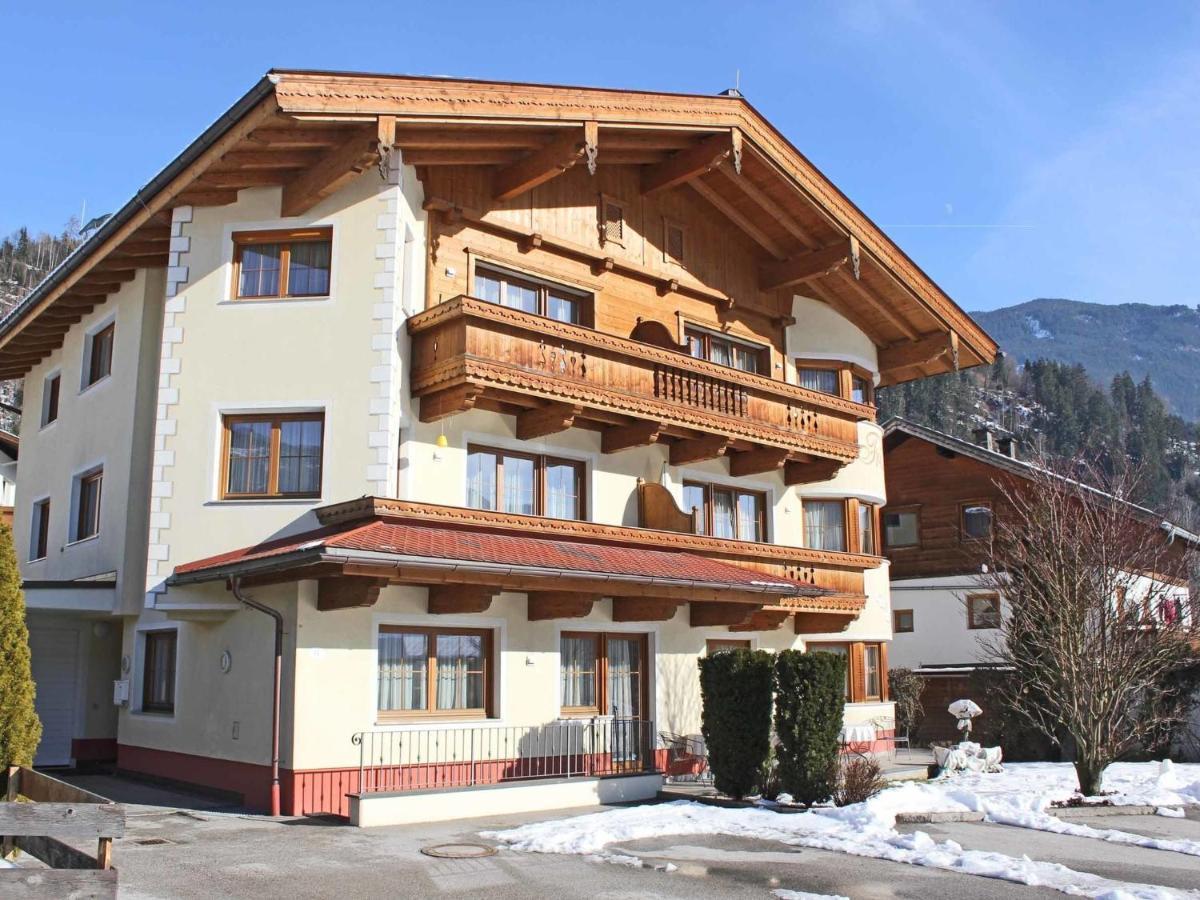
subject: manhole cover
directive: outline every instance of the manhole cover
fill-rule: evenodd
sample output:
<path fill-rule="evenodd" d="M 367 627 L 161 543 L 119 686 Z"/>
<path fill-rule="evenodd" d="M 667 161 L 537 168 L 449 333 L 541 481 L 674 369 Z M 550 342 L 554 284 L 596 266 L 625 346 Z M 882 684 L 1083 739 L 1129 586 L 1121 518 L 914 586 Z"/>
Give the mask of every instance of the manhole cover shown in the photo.
<path fill-rule="evenodd" d="M 425 855 L 438 858 L 461 859 L 488 857 L 496 854 L 496 848 L 485 845 L 470 843 L 452 843 L 421 848 L 420 852 Z"/>

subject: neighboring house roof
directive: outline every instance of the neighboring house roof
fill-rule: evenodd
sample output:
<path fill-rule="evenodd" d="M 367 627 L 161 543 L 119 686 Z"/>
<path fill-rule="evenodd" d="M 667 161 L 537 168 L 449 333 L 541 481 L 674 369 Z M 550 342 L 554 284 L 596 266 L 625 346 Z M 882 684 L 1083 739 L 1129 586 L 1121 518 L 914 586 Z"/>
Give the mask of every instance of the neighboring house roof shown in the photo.
<path fill-rule="evenodd" d="M 438 524 L 415 524 L 376 520 L 341 524 L 243 548 L 176 566 L 170 584 L 210 581 L 325 562 L 370 562 L 442 568 L 510 575 L 575 576 L 609 580 L 616 584 L 628 579 L 640 585 L 694 586 L 791 597 L 821 597 L 832 591 L 793 581 L 780 581 L 764 573 L 693 554 L 606 544 L 602 542 L 537 538 Z"/>
<path fill-rule="evenodd" d="M 1067 481 L 1072 480 L 1027 460 L 1023 460 L 945 433 L 933 428 L 899 417 L 892 417 L 883 423 L 885 440 L 896 435 L 915 437 L 971 459 L 1026 479 L 1042 472 Z M 1081 482 L 1073 482 L 1092 494 L 1109 499 L 1117 499 L 1129 509 L 1132 515 L 1157 525 L 1165 531 L 1170 539 L 1179 539 L 1200 548 L 1200 536 L 1168 521 L 1151 509 L 1114 496 L 1110 493 Z"/>
<path fill-rule="evenodd" d="M 663 189 L 686 181 L 720 213 L 758 242 L 771 258 L 773 284 L 792 284 L 797 271 L 821 270 L 802 291 L 847 314 L 880 348 L 880 368 L 891 382 L 993 360 L 997 344 L 853 203 L 741 96 L 705 96 L 422 77 L 272 70 L 54 269 L 0 324 L 0 378 L 20 377 L 58 347 L 66 331 L 140 269 L 172 266 L 172 208 L 233 204 L 240 188 L 283 183 L 284 215 L 296 215 L 379 161 L 391 147 L 399 148 L 406 162 L 422 167 L 422 153 L 458 152 L 460 162 L 510 172 L 513 164 L 558 159 L 563 140 L 588 134 L 589 165 L 642 165 L 659 170 Z M 453 151 L 461 135 L 483 133 L 487 150 Z M 650 133 L 659 144 L 646 150 L 639 131 Z M 714 148 L 731 161 L 718 168 Z"/>

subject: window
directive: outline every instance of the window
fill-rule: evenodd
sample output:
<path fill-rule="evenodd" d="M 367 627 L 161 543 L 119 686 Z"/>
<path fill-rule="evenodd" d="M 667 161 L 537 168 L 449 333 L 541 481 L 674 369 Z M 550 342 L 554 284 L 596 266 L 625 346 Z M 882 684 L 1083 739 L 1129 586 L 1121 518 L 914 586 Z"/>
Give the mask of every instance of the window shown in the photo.
<path fill-rule="evenodd" d="M 844 687 L 844 696 L 847 702 L 852 701 L 852 684 L 850 658 L 850 645 L 843 643 L 810 643 L 807 648 L 807 652 L 826 652 L 841 656 L 846 659 L 846 675 Z"/>
<path fill-rule="evenodd" d="M 884 511 L 884 528 L 886 545 L 890 549 L 894 549 L 919 546 L 919 514 L 917 509 L 898 509 Z"/>
<path fill-rule="evenodd" d="M 877 701 L 883 699 L 883 653 L 881 643 L 863 643 L 864 699 L 868 701 Z"/>
<path fill-rule="evenodd" d="M 685 233 L 683 227 L 668 220 L 664 220 L 664 261 L 680 265 L 684 264 Z"/>
<path fill-rule="evenodd" d="M 43 396 L 42 425 L 46 426 L 56 421 L 59 414 L 59 406 L 61 383 L 61 373 L 55 373 L 45 378 L 43 389 Z"/>
<path fill-rule="evenodd" d="M 961 531 L 963 540 L 980 540 L 990 538 L 992 526 L 992 509 L 989 502 L 974 502 L 961 505 Z"/>
<path fill-rule="evenodd" d="M 586 511 L 584 488 L 584 464 L 578 461 L 471 446 L 468 450 L 467 486 L 467 505 L 472 508 L 499 511 L 524 515 L 540 515 L 563 519 L 584 519 Z"/>
<path fill-rule="evenodd" d="M 33 519 L 31 533 L 30 561 L 44 559 L 48 554 L 48 544 L 50 517 L 50 501 L 48 498 L 36 502 L 33 507 Z"/>
<path fill-rule="evenodd" d="M 874 382 L 871 373 L 860 367 L 845 362 L 833 360 L 797 360 L 797 379 L 799 386 L 821 393 L 846 399 L 859 404 L 870 405 L 874 403 Z"/>
<path fill-rule="evenodd" d="M 804 519 L 804 546 L 812 550 L 847 551 L 846 526 L 846 504 L 844 500 L 824 500 L 804 499 L 802 503 Z"/>
<path fill-rule="evenodd" d="M 491 715 L 493 670 L 492 632 L 483 630 L 381 626 L 378 638 L 378 711 L 382 718 L 422 716 L 485 717 Z"/>
<path fill-rule="evenodd" d="M 619 201 L 611 197 L 601 195 L 599 203 L 599 230 L 600 242 L 602 246 L 611 243 L 624 247 L 624 205 Z"/>
<path fill-rule="evenodd" d="M 875 526 L 876 522 L 877 506 L 859 502 L 857 506 L 858 524 L 858 552 L 869 555 L 875 555 L 877 551 L 876 530 Z"/>
<path fill-rule="evenodd" d="M 142 711 L 173 714 L 175 710 L 175 680 L 177 645 L 177 630 L 159 630 L 144 632 L 144 651 L 142 689 Z"/>
<path fill-rule="evenodd" d="M 115 323 L 110 323 L 88 337 L 86 375 L 84 388 L 93 385 L 111 374 L 113 347 L 115 332 Z"/>
<path fill-rule="evenodd" d="M 968 629 L 995 629 L 1001 626 L 1001 611 L 999 595 L 995 593 L 986 593 L 984 594 L 971 594 L 967 596 Z"/>
<path fill-rule="evenodd" d="M 267 416 L 225 416 L 224 421 L 224 471 L 222 479 L 222 499 L 303 498 L 320 497 L 322 472 L 323 415 L 310 413 Z"/>
<path fill-rule="evenodd" d="M 914 630 L 914 611 L 911 609 L 895 609 L 893 612 L 893 631 L 896 633 L 912 633 Z"/>
<path fill-rule="evenodd" d="M 330 289 L 332 230 L 328 228 L 255 232 L 239 232 L 234 234 L 233 295 L 236 299 L 282 299 L 329 296 Z"/>
<path fill-rule="evenodd" d="M 683 494 L 685 510 L 690 512 L 695 507 L 701 511 L 699 525 L 700 533 L 716 537 L 758 542 L 766 542 L 766 496 L 761 492 L 749 491 L 699 482 L 684 482 Z"/>
<path fill-rule="evenodd" d="M 103 473 L 102 468 L 77 477 L 76 512 L 72 541 L 81 541 L 97 535 L 100 529 L 100 513 Z"/>
<path fill-rule="evenodd" d="M 728 338 L 711 332 L 689 327 L 685 331 L 685 343 L 691 356 L 718 364 L 757 374 L 765 374 L 768 368 L 769 350 L 765 347 Z"/>
<path fill-rule="evenodd" d="M 840 374 L 838 368 L 834 367 L 827 368 L 807 366 L 798 369 L 798 377 L 800 386 L 808 389 L 835 396 L 840 395 Z"/>
<path fill-rule="evenodd" d="M 473 292 L 480 299 L 558 321 L 581 325 L 587 324 L 586 319 L 589 296 L 554 284 L 489 268 L 478 266 L 475 271 Z"/>
<path fill-rule="evenodd" d="M 856 403 L 865 404 L 871 404 L 873 401 L 873 381 L 868 377 L 857 374 L 853 374 L 851 380 L 851 394 L 850 399 Z"/>
<path fill-rule="evenodd" d="M 640 718 L 645 707 L 648 647 L 645 635 L 563 632 L 560 644 L 560 697 L 562 712 L 567 715 L 608 715 L 625 718 Z"/>
<path fill-rule="evenodd" d="M 706 642 L 706 655 L 710 656 L 719 652 L 742 649 L 751 650 L 751 642 L 747 639 L 742 640 L 734 639 L 708 639 Z"/>
<path fill-rule="evenodd" d="M 855 703 L 887 700 L 887 657 L 886 644 L 878 642 L 856 642 L 852 643 L 808 643 L 808 652 L 831 652 L 845 657 L 847 661 L 847 676 L 845 695 L 847 702 Z"/>

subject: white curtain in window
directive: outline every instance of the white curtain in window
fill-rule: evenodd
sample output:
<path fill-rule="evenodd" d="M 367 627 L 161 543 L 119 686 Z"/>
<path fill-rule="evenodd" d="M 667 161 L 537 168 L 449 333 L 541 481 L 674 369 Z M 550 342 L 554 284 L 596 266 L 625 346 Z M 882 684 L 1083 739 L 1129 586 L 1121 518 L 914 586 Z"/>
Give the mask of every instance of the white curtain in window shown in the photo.
<path fill-rule="evenodd" d="M 381 632 L 378 641 L 378 710 L 412 710 L 427 708 L 426 699 L 428 640 L 427 635 L 390 632 Z"/>
<path fill-rule="evenodd" d="M 467 490 L 467 504 L 469 508 L 492 510 L 496 509 L 496 455 L 489 452 L 471 452 L 468 457 Z"/>
<path fill-rule="evenodd" d="M 596 703 L 596 639 L 584 637 L 562 637 L 560 648 L 561 707 L 594 707 Z"/>
<path fill-rule="evenodd" d="M 838 395 L 839 372 L 835 369 L 811 368 L 802 368 L 798 371 L 800 386 L 827 394 Z"/>
<path fill-rule="evenodd" d="M 831 501 L 803 500 L 805 535 L 805 546 L 812 549 L 842 551 L 846 550 L 844 512 L 844 505 L 842 501 Z"/>
<path fill-rule="evenodd" d="M 608 674 L 609 714 L 618 717 L 635 718 L 640 715 L 640 640 L 633 638 L 609 637 L 607 644 L 608 658 Z"/>
<path fill-rule="evenodd" d="M 483 707 L 483 637 L 476 635 L 437 635 L 437 674 L 436 709 L 447 710 L 478 709 Z"/>
<path fill-rule="evenodd" d="M 713 528 L 714 536 L 722 538 L 735 538 L 735 527 L 734 520 L 735 516 L 733 492 L 722 490 L 713 490 Z"/>

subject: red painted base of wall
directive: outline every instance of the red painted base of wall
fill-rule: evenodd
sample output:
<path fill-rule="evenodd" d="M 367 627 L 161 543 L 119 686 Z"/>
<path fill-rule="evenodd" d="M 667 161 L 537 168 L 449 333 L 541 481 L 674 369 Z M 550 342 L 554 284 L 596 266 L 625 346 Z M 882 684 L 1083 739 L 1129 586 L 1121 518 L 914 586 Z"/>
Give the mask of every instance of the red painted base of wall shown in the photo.
<path fill-rule="evenodd" d="M 82 739 L 72 739 L 71 746 L 71 756 L 77 763 L 90 762 L 111 762 L 117 759 L 117 742 L 115 738 L 86 738 Z"/>

